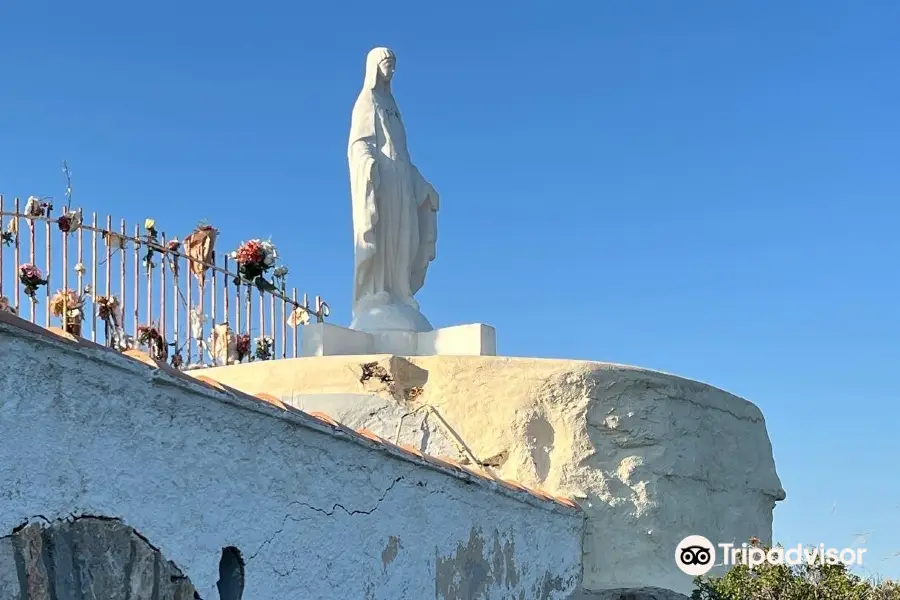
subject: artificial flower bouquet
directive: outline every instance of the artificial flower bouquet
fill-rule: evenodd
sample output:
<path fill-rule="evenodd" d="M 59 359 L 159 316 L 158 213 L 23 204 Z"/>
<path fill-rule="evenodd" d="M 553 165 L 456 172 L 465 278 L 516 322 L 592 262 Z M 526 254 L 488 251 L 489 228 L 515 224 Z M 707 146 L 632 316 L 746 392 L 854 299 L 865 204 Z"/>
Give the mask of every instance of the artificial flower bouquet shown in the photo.
<path fill-rule="evenodd" d="M 261 279 L 265 283 L 264 275 L 273 268 L 278 257 L 277 250 L 273 243 L 267 240 L 252 239 L 241 244 L 239 248 L 231 253 L 231 258 L 238 262 L 239 273 L 244 280 L 259 285 Z"/>
<path fill-rule="evenodd" d="M 35 264 L 27 263 L 19 266 L 19 279 L 24 287 L 24 293 L 31 298 L 34 303 L 37 303 L 36 293 L 39 287 L 46 285 L 50 279 L 44 278 L 40 269 Z"/>

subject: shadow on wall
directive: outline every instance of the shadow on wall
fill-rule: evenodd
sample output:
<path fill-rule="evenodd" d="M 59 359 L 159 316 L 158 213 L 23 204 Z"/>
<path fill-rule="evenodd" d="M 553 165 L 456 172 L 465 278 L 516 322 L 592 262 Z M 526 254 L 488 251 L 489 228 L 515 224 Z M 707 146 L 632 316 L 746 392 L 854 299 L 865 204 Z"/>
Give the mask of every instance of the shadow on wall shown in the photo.
<path fill-rule="evenodd" d="M 138 532 L 114 518 L 87 516 L 52 522 L 28 523 L 18 527 L 9 535 L 0 538 L 0 599 L 85 600 L 96 598 L 157 598 L 169 600 L 202 600 L 191 582 L 173 562 L 169 561 Z M 228 547 L 223 550 L 220 562 L 218 587 L 220 600 L 241 600 L 244 586 L 244 562 L 237 548 Z"/>

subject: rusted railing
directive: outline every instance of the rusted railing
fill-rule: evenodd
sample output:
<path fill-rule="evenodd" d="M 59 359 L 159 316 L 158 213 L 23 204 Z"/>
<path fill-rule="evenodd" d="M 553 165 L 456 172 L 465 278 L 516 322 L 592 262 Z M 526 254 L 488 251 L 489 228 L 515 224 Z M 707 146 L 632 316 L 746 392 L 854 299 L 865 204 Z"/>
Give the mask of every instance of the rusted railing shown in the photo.
<path fill-rule="evenodd" d="M 0 195 L 0 310 L 8 310 L 39 325 L 61 327 L 69 332 L 118 349 L 143 347 L 155 358 L 167 360 L 176 367 L 186 369 L 252 360 L 298 357 L 300 327 L 313 319 L 322 323 L 330 308 L 317 296 L 312 308 L 305 293 L 300 301 L 295 287 L 288 291 L 284 282 L 287 269 L 270 264 L 275 277 L 245 269 L 234 253 L 218 262 L 215 244 L 217 229 L 200 224 L 184 241 L 167 240 L 151 220 L 129 230 L 124 219 L 114 227 L 110 216 L 101 225 L 95 212 L 87 224 L 80 209 L 53 216 L 53 205 L 31 196 L 23 208 L 18 197 L 9 211 Z"/>

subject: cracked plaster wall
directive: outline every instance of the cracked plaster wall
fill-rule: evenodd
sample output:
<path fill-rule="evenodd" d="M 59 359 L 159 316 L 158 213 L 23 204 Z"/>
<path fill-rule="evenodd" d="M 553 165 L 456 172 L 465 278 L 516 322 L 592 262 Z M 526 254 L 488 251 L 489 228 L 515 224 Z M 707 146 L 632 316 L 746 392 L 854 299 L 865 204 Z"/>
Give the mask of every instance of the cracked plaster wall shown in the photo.
<path fill-rule="evenodd" d="M 512 598 L 523 600 L 568 598 L 580 585 L 583 515 L 548 505 L 536 505 L 296 424 L 269 408 L 244 399 L 222 400 L 210 391 L 190 387 L 119 355 L 22 333 L 0 323 L 0 536 L 38 515 L 51 521 L 73 515 L 114 516 L 147 538 L 190 579 L 203 599 L 219 598 L 216 586 L 223 547 L 239 548 L 246 562 L 245 599 L 362 599 L 366 600 Z"/>
<path fill-rule="evenodd" d="M 489 468 L 494 474 L 579 500 L 587 515 L 584 555 L 584 587 L 592 591 L 661 587 L 690 595 L 692 579 L 678 570 L 673 559 L 677 543 L 687 535 L 700 534 L 716 542 L 746 542 L 752 535 L 770 543 L 773 508 L 785 495 L 778 477 L 763 415 L 754 404 L 714 387 L 672 375 L 621 365 L 583 361 L 496 357 L 391 357 L 382 355 L 317 357 L 215 368 L 203 374 L 247 392 L 266 392 L 304 409 L 323 411 L 355 428 L 362 426 L 393 441 L 400 417 L 428 405 L 438 412 L 420 411 L 404 420 L 399 441 L 419 447 L 423 452 L 467 460 L 452 439 L 458 435 L 477 461 L 497 465 Z M 361 378 L 361 364 L 376 362 L 390 375 L 391 385 Z M 436 413 L 450 426 L 439 427 Z M 412 399 L 407 390 L 417 388 Z"/>

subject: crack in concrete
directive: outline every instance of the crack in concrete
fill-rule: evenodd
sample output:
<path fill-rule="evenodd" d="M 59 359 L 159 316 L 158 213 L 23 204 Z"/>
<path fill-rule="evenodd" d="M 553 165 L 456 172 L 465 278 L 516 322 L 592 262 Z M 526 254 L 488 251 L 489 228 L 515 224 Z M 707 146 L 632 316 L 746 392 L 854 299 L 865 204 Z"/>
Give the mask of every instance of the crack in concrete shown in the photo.
<path fill-rule="evenodd" d="M 349 510 L 341 504 L 337 503 L 333 504 L 331 510 L 322 509 L 307 503 L 298 501 L 292 502 L 291 505 L 296 505 L 303 506 L 320 513 L 330 516 L 334 515 L 338 508 L 345 512 L 347 515 L 352 516 L 360 514 L 369 515 L 375 512 L 380 504 L 386 497 L 396 484 L 405 477 L 399 475 L 383 493 L 377 501 L 375 506 L 369 510 Z"/>
<path fill-rule="evenodd" d="M 394 486 L 406 477 L 398 475 L 384 491 L 377 500 L 374 507 L 368 510 L 358 510 L 360 509 L 349 510 L 340 503 L 335 503 L 330 510 L 319 508 L 308 503 L 299 501 L 294 501 L 288 504 L 289 508 L 295 506 L 302 506 L 309 509 L 327 516 L 332 516 L 340 509 L 349 516 L 361 515 L 370 515 L 374 513 L 385 499 Z M 267 546 L 286 529 L 286 525 L 289 520 L 296 522 L 303 520 L 296 518 L 290 513 L 285 515 L 282 523 L 282 527 L 275 531 L 270 537 L 266 539 L 254 553 L 245 560 L 245 564 L 256 558 L 262 551 Z M 273 571 L 280 575 L 282 574 L 276 571 L 273 567 Z"/>
<path fill-rule="evenodd" d="M 639 381 L 617 381 L 605 389 L 610 399 L 591 397 L 594 401 L 600 400 L 607 403 L 611 399 L 619 403 L 622 396 L 627 396 L 632 393 L 631 387 L 639 386 L 647 390 L 659 394 L 657 398 L 649 399 L 653 405 L 660 400 L 666 400 L 682 402 L 694 405 L 700 408 L 726 413 L 739 421 L 748 421 L 755 424 L 763 423 L 765 419 L 761 412 L 757 415 L 750 415 L 742 416 L 726 408 L 688 398 L 685 391 L 703 395 L 710 390 L 699 388 L 693 389 L 675 385 L 675 393 L 671 392 L 670 384 Z M 714 387 L 709 386 L 718 391 L 722 392 L 751 406 L 759 412 L 758 408 L 749 401 Z M 621 385 L 624 390 L 610 393 L 611 389 L 617 385 Z"/>

